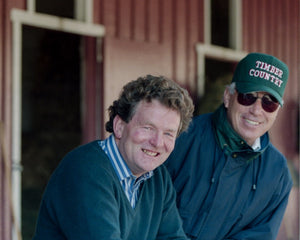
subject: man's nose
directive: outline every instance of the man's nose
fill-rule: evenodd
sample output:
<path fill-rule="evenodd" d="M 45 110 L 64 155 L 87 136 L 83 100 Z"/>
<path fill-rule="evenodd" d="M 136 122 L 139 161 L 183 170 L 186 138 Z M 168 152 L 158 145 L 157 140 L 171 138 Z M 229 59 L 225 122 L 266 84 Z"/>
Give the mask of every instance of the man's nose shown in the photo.
<path fill-rule="evenodd" d="M 251 112 L 255 113 L 256 114 L 262 111 L 263 111 L 262 104 L 262 100 L 259 96 L 253 104 L 252 104 L 250 108 Z"/>
<path fill-rule="evenodd" d="M 159 132 L 155 132 L 152 136 L 150 140 L 150 143 L 154 146 L 156 147 L 164 145 L 163 144 L 163 134 Z"/>

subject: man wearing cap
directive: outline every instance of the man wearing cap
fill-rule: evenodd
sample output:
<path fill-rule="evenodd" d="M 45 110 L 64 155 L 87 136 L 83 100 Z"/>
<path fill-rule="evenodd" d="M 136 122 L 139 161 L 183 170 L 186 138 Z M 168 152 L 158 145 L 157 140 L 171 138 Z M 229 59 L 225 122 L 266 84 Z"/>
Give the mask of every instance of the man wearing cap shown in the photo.
<path fill-rule="evenodd" d="M 285 157 L 270 143 L 268 132 L 275 120 L 279 110 L 283 105 L 283 96 L 288 77 L 288 68 L 284 63 L 272 56 L 259 53 L 250 53 L 243 59 L 238 64 L 231 83 L 224 91 L 223 103 L 215 112 L 195 117 L 187 132 L 183 134 L 178 138 L 173 152 L 167 161 L 166 165 L 172 177 L 177 193 L 177 203 L 183 222 L 183 226 L 186 233 L 191 239 L 212 240 L 240 240 L 244 239 L 263 240 L 271 240 L 276 238 L 287 204 L 292 182 Z"/>

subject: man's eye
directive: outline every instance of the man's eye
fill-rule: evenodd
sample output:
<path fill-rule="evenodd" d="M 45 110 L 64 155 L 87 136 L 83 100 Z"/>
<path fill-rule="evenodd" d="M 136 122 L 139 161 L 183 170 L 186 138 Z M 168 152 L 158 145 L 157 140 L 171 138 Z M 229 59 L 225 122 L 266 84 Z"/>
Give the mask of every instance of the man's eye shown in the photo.
<path fill-rule="evenodd" d="M 168 132 L 166 132 L 165 135 L 169 137 L 172 137 L 173 139 L 174 135 L 175 134 Z"/>
<path fill-rule="evenodd" d="M 256 99 L 257 98 L 253 95 L 255 94 L 249 93 L 247 94 L 245 94 L 244 97 L 245 99 L 250 100 Z"/>
<path fill-rule="evenodd" d="M 265 95 L 262 97 L 264 97 L 266 101 L 273 102 L 279 102 L 275 99 L 277 98 L 272 97 L 274 96 L 269 95 Z"/>

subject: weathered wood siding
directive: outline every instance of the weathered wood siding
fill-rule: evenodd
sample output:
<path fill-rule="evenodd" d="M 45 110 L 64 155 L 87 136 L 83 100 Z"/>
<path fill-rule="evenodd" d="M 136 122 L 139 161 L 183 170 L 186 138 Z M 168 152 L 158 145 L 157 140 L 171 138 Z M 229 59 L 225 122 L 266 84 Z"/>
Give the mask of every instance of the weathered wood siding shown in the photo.
<path fill-rule="evenodd" d="M 196 91 L 196 60 L 195 43 L 203 41 L 203 0 L 191 0 L 187 1 L 175 0 L 153 0 L 149 1 L 129 0 L 104 0 L 97 2 L 97 7 L 100 11 L 95 13 L 95 22 L 102 24 L 106 27 L 106 35 L 104 43 L 104 108 L 106 108 L 118 94 L 122 85 L 126 82 L 135 78 L 140 75 L 144 75 L 148 73 L 161 74 L 173 79 L 189 89 L 193 96 Z"/>

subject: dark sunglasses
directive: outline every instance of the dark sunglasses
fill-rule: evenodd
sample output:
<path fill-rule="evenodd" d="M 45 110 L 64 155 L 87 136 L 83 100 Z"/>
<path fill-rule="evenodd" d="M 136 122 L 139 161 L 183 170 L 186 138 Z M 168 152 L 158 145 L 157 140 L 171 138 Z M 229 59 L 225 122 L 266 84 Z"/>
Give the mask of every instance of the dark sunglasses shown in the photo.
<path fill-rule="evenodd" d="M 279 103 L 276 98 L 271 95 L 267 94 L 263 95 L 262 97 L 258 97 L 258 93 L 248 93 L 242 94 L 244 93 L 238 93 L 237 99 L 239 104 L 246 106 L 249 106 L 255 103 L 258 98 L 262 99 L 261 100 L 262 108 L 267 112 L 273 112 L 278 108 L 279 104 Z"/>

